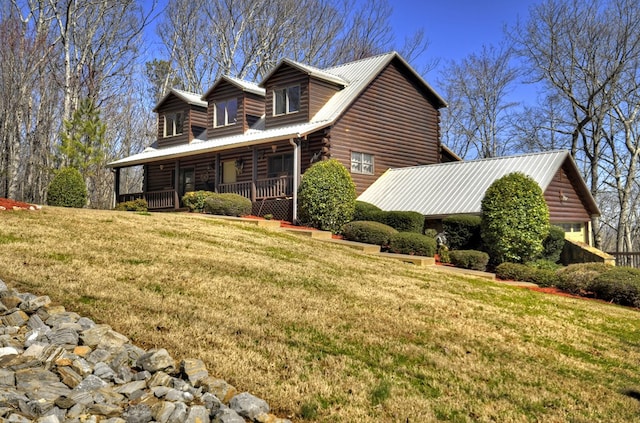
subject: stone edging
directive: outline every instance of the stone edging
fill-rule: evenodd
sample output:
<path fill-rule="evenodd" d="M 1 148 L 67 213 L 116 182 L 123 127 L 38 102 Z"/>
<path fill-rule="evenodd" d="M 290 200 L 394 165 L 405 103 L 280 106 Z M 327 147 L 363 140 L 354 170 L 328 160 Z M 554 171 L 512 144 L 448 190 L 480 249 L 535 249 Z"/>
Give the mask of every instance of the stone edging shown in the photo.
<path fill-rule="evenodd" d="M 108 423 L 187 423 L 292 423 L 268 413 L 270 409 L 266 402 L 246 392 L 238 394 L 235 388 L 224 381 L 210 376 L 204 363 L 198 359 L 185 359 L 178 364 L 165 349 L 144 350 L 130 343 L 128 338 L 114 331 L 107 325 L 97 324 L 91 320 L 52 304 L 48 296 L 38 296 L 11 290 L 0 279 L 0 421 L 19 423 L 99 422 Z"/>

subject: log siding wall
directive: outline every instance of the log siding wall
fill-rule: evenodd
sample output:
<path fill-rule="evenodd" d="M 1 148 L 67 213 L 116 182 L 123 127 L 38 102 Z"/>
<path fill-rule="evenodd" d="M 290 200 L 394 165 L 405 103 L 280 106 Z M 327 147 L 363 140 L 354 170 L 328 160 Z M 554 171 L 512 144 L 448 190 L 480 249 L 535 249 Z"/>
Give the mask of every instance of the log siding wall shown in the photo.
<path fill-rule="evenodd" d="M 545 199 L 549 208 L 551 223 L 557 223 L 586 222 L 590 221 L 587 204 L 579 194 L 578 183 L 575 176 L 570 176 L 572 172 L 568 172 L 568 166 L 564 165 L 555 173 L 552 181 L 549 185 L 544 193 Z M 565 199 L 561 198 L 564 194 Z"/>
<path fill-rule="evenodd" d="M 207 129 L 207 109 L 202 107 L 188 104 L 173 94 L 164 103 L 158 113 L 157 137 L 158 141 L 158 147 L 163 148 L 188 143 L 193 140 L 198 128 L 202 130 Z M 164 137 L 165 115 L 182 112 L 184 116 L 183 126 L 181 135 Z"/>
<path fill-rule="evenodd" d="M 309 76 L 292 67 L 284 64 L 275 74 L 273 74 L 265 84 L 266 95 L 265 102 L 266 124 L 266 129 L 308 122 L 310 117 L 309 106 Z M 274 90 L 290 87 L 296 85 L 300 85 L 300 110 L 297 112 L 275 116 L 273 115 L 274 103 Z"/>
<path fill-rule="evenodd" d="M 389 168 L 394 168 L 439 163 L 439 111 L 417 85 L 416 81 L 394 61 L 384 70 L 378 76 L 342 117 L 337 122 L 331 131 L 331 157 L 337 159 L 351 170 L 351 151 L 374 155 L 374 175 L 352 173 L 352 177 L 356 185 L 357 193 L 361 193 Z"/>

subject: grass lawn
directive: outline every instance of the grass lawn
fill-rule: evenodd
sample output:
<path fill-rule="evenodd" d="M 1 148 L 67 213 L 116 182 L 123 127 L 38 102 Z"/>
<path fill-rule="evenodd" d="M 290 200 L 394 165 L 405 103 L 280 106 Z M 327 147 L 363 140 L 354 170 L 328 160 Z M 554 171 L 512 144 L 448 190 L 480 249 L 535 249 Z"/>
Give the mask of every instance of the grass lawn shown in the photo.
<path fill-rule="evenodd" d="M 346 422 L 422 422 L 435 421 L 472 422 L 627 422 L 640 420 L 640 317 L 639 311 L 592 301 L 553 296 L 485 281 L 440 273 L 394 261 L 363 255 L 352 250 L 298 236 L 192 214 L 138 214 L 122 212 L 44 208 L 38 212 L 0 212 L 0 278 L 15 289 L 49 295 L 54 302 L 113 327 L 144 348 L 166 347 L 175 358 L 203 358 L 212 374 L 267 400 L 277 415 L 299 421 Z"/>

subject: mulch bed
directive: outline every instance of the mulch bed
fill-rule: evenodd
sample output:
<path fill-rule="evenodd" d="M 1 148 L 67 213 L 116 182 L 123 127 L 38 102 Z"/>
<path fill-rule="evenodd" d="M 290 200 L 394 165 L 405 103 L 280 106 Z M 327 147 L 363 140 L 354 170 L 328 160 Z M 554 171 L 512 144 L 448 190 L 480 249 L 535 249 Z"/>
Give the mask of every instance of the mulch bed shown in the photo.
<path fill-rule="evenodd" d="M 34 205 L 5 198 L 0 198 L 0 211 L 26 210 L 37 210 L 40 208 Z"/>

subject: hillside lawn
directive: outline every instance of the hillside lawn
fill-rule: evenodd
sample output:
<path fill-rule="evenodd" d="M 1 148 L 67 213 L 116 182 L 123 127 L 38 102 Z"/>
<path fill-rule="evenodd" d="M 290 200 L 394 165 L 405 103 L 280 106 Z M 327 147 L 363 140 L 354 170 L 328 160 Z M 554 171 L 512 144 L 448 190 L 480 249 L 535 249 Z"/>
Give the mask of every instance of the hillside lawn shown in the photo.
<path fill-rule="evenodd" d="M 503 422 L 627 422 L 640 420 L 640 315 L 639 311 L 593 301 L 555 296 L 486 281 L 452 275 L 360 253 L 347 248 L 242 223 L 230 223 L 199 214 L 146 214 L 44 207 L 41 211 L 0 212 L 0 276 L 10 287 L 52 297 L 53 301 L 125 334 L 143 348 L 165 347 L 177 360 L 188 357 L 204 359 L 211 374 L 267 400 L 277 415 L 297 421 L 360 422 L 498 421 Z"/>

